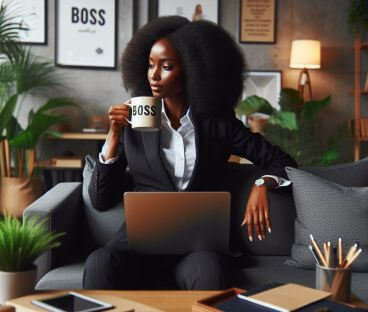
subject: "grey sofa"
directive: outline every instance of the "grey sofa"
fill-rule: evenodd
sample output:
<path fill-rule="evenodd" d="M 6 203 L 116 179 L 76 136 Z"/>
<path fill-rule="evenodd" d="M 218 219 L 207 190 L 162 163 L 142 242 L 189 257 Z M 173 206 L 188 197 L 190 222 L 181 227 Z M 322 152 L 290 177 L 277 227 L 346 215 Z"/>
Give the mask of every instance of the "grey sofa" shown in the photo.
<path fill-rule="evenodd" d="M 65 236 L 61 240 L 63 245 L 44 254 L 37 260 L 39 281 L 36 286 L 36 290 L 57 289 L 81 289 L 84 263 L 88 254 L 94 249 L 105 244 L 118 229 L 124 220 L 124 212 L 122 203 L 105 212 L 96 211 L 90 204 L 87 189 L 94 162 L 91 157 L 87 157 L 84 172 L 84 183 L 75 182 L 58 184 L 27 208 L 24 213 L 24 217 L 35 215 L 48 218 L 47 226 L 50 230 L 66 232 Z M 254 165 L 244 164 L 228 163 L 225 176 L 223 180 L 224 190 L 230 191 L 232 195 L 231 219 L 232 224 L 231 243 L 232 254 L 228 269 L 229 286 L 235 286 L 246 289 L 259 286 L 272 281 L 281 282 L 294 282 L 313 287 L 315 282 L 315 270 L 302 270 L 285 265 L 284 262 L 290 257 L 291 247 L 294 241 L 294 222 L 296 215 L 292 194 L 289 188 L 280 189 L 270 192 L 269 196 L 272 227 L 272 232 L 265 241 L 257 241 L 249 242 L 246 235 L 246 229 L 240 227 L 243 216 L 246 200 L 254 180 L 264 173 Z M 352 287 L 355 294 L 368 303 L 368 273 L 353 273 Z M 327 175 L 332 174 L 327 170 Z"/>

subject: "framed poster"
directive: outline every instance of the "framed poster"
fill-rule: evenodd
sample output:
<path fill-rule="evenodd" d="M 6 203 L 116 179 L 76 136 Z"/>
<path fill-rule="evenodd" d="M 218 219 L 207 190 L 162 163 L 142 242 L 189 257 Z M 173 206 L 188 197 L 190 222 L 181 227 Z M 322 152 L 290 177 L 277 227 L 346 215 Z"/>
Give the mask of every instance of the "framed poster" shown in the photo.
<path fill-rule="evenodd" d="M 29 0 L 25 1 L 19 0 L 4 0 L 3 4 L 9 7 L 9 12 L 11 17 L 13 17 L 13 22 L 18 23 L 21 27 L 27 30 L 18 30 L 19 38 L 21 43 L 28 44 L 47 45 L 47 0 Z"/>
<path fill-rule="evenodd" d="M 56 0 L 55 11 L 56 20 L 55 23 L 55 62 L 57 66 L 101 69 L 116 69 L 117 63 L 117 24 L 118 4 L 117 0 Z"/>
<path fill-rule="evenodd" d="M 242 43 L 275 43 L 276 33 L 276 12 L 277 0 L 240 0 L 240 11 L 239 34 L 239 41 Z"/>
<path fill-rule="evenodd" d="M 187 18 L 192 21 L 201 20 L 203 19 L 218 23 L 219 15 L 219 0 L 162 0 L 158 0 L 158 16 L 173 15 L 179 15 Z"/>
<path fill-rule="evenodd" d="M 251 96 L 256 95 L 266 99 L 275 109 L 279 110 L 280 108 L 278 103 L 281 90 L 281 71 L 245 71 L 244 89 L 242 99 Z"/>

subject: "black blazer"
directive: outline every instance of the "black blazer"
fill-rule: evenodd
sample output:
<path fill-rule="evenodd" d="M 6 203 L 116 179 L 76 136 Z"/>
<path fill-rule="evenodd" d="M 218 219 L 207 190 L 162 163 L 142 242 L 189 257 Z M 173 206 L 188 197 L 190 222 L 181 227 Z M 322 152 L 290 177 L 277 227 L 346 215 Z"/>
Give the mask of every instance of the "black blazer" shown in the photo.
<path fill-rule="evenodd" d="M 185 191 L 210 191 L 221 190 L 223 178 L 224 166 L 231 154 L 246 158 L 264 170 L 266 174 L 270 174 L 286 178 L 285 166 L 297 166 L 294 160 L 277 146 L 272 145 L 259 134 L 253 134 L 234 114 L 230 116 L 220 116 L 197 119 L 191 115 L 195 131 L 196 149 L 196 159 L 191 179 Z M 89 187 L 89 193 L 92 204 L 97 210 L 107 210 L 123 198 L 124 186 L 123 174 L 128 165 L 134 179 L 136 191 L 177 191 L 160 157 L 160 132 L 142 132 L 133 130 L 126 126 L 120 141 L 117 162 L 107 165 L 98 161 L 94 169 Z"/>

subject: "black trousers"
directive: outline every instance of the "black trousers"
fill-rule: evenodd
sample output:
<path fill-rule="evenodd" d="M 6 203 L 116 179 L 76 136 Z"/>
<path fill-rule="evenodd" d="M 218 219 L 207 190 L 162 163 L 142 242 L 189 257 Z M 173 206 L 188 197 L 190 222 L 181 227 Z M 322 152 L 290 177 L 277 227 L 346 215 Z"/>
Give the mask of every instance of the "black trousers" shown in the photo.
<path fill-rule="evenodd" d="M 127 290 L 138 289 L 171 289 L 194 290 L 213 290 L 224 289 L 226 285 L 224 269 L 225 269 L 225 259 L 221 255 L 208 251 L 202 251 L 194 252 L 184 256 L 171 255 L 162 255 L 158 256 L 146 255 L 141 255 L 134 253 L 128 249 L 128 245 L 126 231 L 123 229 L 105 246 L 92 252 L 87 259 L 84 270 L 83 281 L 83 285 L 84 289 L 123 289 Z"/>

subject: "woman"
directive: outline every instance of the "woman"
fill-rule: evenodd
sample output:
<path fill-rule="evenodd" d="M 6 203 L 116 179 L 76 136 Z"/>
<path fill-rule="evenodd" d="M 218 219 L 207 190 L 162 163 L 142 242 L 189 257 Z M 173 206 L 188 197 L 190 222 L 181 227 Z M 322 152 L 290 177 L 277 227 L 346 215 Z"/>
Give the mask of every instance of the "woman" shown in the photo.
<path fill-rule="evenodd" d="M 164 102 L 162 114 L 162 129 L 158 132 L 144 132 L 134 131 L 128 126 L 125 118 L 129 116 L 129 107 L 124 104 L 112 106 L 109 111 L 110 128 L 105 145 L 94 170 L 89 189 L 92 203 L 96 209 L 105 210 L 122 198 L 123 186 L 122 175 L 128 165 L 138 191 L 211 191 L 220 190 L 225 164 L 231 153 L 247 158 L 266 171 L 269 176 L 265 176 L 252 188 L 248 201 L 245 205 L 244 222 L 247 226 L 249 239 L 253 240 L 253 227 L 259 240 L 266 239 L 266 230 L 271 233 L 271 224 L 269 219 L 267 194 L 268 189 L 281 186 L 281 178 L 286 176 L 284 167 L 296 165 L 291 157 L 266 141 L 261 135 L 252 133 L 235 116 L 234 107 L 242 94 L 244 62 L 236 44 L 227 33 L 217 25 L 204 21 L 190 22 L 186 18 L 173 16 L 160 18 L 148 24 L 136 33 L 128 45 L 122 57 L 122 68 L 125 87 L 135 96 L 149 95 L 162 98 Z M 180 257 L 160 256 L 150 257 L 133 254 L 128 250 L 125 224 L 115 238 L 104 247 L 92 253 L 87 260 L 84 275 L 84 288 L 126 289 L 151 287 L 141 282 L 168 277 L 175 287 L 182 289 L 221 289 L 226 287 L 222 256 L 209 251 L 196 252 Z M 154 272 L 159 272 L 159 276 L 149 276 Z"/>

